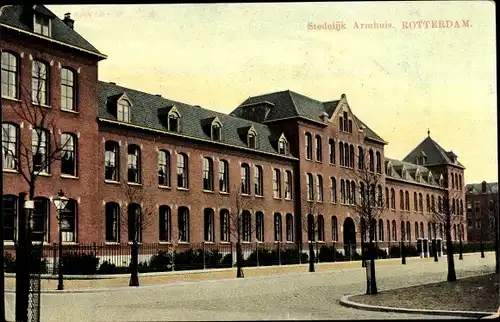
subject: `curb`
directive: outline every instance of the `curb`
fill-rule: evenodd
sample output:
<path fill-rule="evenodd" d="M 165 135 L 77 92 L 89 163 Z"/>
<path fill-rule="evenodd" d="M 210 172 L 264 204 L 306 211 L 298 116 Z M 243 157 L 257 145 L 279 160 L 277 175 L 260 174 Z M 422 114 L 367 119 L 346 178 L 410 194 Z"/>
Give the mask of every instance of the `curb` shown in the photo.
<path fill-rule="evenodd" d="M 352 294 L 343 296 L 339 301 L 340 305 L 347 307 L 363 310 L 372 311 L 387 312 L 402 313 L 417 314 L 440 315 L 456 316 L 478 318 L 483 318 L 483 317 L 495 314 L 496 312 L 465 311 L 439 310 L 414 309 L 397 307 L 379 306 L 372 305 L 360 303 L 349 300 L 350 297 L 361 295 L 365 295 L 367 293 L 363 292 L 363 293 Z M 425 283 L 390 289 L 383 291 L 388 291 L 424 285 L 440 283 L 438 282 L 428 282 L 430 283 Z M 487 275 L 491 274 L 489 273 L 487 274 L 482 274 L 469 276 L 466 278 Z"/>

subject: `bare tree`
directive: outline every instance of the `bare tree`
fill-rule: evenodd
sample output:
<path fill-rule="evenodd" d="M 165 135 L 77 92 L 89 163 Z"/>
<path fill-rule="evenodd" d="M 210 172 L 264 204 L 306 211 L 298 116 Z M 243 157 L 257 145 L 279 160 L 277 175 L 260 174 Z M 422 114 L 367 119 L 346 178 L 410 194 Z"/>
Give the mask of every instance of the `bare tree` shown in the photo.
<path fill-rule="evenodd" d="M 126 182 L 126 180 L 122 180 L 121 186 L 121 190 L 125 197 L 127 205 L 126 207 L 121 207 L 121 212 L 119 222 L 121 230 L 126 230 L 128 234 L 128 238 L 131 248 L 131 275 L 129 283 L 129 286 L 139 286 L 138 269 L 138 261 L 139 245 L 142 241 L 143 231 L 156 223 L 156 214 L 157 210 L 152 198 L 152 194 L 148 187 Z"/>
<path fill-rule="evenodd" d="M 306 194 L 302 194 L 303 199 L 301 203 L 302 211 L 302 216 L 301 223 L 303 231 L 307 233 L 308 237 L 309 259 L 309 272 L 315 272 L 315 259 L 314 244 L 320 233 L 319 228 L 324 229 L 324 221 L 320 223 L 321 218 L 319 213 L 318 205 L 318 201 L 322 201 L 324 197 L 323 182 L 318 182 L 317 180 L 323 180 L 318 177 L 314 178 L 313 174 L 308 174 L 309 185 L 307 188 Z M 315 180 L 316 179 L 316 187 L 314 184 Z"/>

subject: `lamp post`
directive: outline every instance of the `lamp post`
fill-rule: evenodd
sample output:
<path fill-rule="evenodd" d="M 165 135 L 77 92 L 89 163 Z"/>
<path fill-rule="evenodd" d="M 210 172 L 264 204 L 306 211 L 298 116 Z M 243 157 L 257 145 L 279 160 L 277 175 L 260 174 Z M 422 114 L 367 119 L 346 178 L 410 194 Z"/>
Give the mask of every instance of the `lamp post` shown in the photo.
<path fill-rule="evenodd" d="M 58 252 L 59 250 L 58 259 L 58 283 L 57 290 L 63 290 L 64 288 L 63 282 L 62 259 L 62 224 L 63 224 L 62 220 L 62 216 L 67 204 L 69 199 L 65 197 L 62 189 L 60 189 L 56 197 L 53 198 L 54 204 L 58 212 L 58 218 L 59 232 L 58 241 L 59 247 Z"/>

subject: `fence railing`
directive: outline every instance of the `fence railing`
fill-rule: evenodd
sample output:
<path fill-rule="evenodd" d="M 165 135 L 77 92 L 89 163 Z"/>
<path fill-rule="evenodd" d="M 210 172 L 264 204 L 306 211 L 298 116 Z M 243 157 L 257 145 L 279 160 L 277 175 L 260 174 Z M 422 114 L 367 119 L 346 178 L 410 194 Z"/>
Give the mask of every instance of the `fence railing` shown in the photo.
<path fill-rule="evenodd" d="M 144 243 L 139 245 L 139 272 L 177 271 L 186 270 L 228 268 L 235 266 L 236 260 L 236 243 L 189 243 L 176 245 L 160 243 Z M 131 244 L 124 244 L 93 243 L 88 244 L 62 245 L 62 265 L 64 274 L 74 275 L 114 274 L 128 273 L 131 260 Z M 303 264 L 308 263 L 310 243 L 299 244 L 278 242 L 270 243 L 254 243 L 241 243 L 244 266 L 261 266 Z M 315 263 L 361 260 L 361 244 L 346 244 L 335 242 L 312 242 Z M 57 274 L 59 244 L 43 246 L 42 265 L 42 272 L 46 273 Z M 405 253 L 407 257 L 433 256 L 432 242 L 422 243 L 413 241 L 405 243 Z M 400 242 L 375 242 L 377 258 L 396 258 L 401 256 Z M 15 272 L 15 247 L 6 248 L 6 272 Z M 462 252 L 480 252 L 480 243 L 463 243 Z M 440 245 L 436 245 L 439 255 L 446 254 L 446 244 L 444 240 Z M 485 252 L 494 249 L 493 243 L 484 243 Z M 459 252 L 459 244 L 454 241 L 454 254 Z"/>

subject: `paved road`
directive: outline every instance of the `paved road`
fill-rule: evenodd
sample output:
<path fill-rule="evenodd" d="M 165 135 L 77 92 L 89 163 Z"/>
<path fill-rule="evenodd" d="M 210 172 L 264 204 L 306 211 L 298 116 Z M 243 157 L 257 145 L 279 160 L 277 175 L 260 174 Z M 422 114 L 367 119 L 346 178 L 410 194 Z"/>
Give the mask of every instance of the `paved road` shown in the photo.
<path fill-rule="evenodd" d="M 313 319 L 431 319 L 451 317 L 364 311 L 340 306 L 338 302 L 342 295 L 364 292 L 365 288 L 365 272 L 363 268 L 339 271 L 265 277 L 225 280 L 181 283 L 159 286 L 147 286 L 132 289 L 128 288 L 91 294 L 87 293 L 49 294 L 42 294 L 42 321 L 157 321 L 173 320 L 255 320 L 294 319 L 308 320 Z M 390 266 L 379 266 L 377 277 L 379 290 L 435 281 L 442 281 L 446 279 L 446 262 L 444 258 L 438 263 L 430 262 Z M 485 260 L 476 255 L 466 256 L 464 261 L 456 261 L 457 275 L 461 277 L 494 271 L 494 254 L 488 254 Z M 7 294 L 8 312 L 13 313 L 14 294 Z"/>

